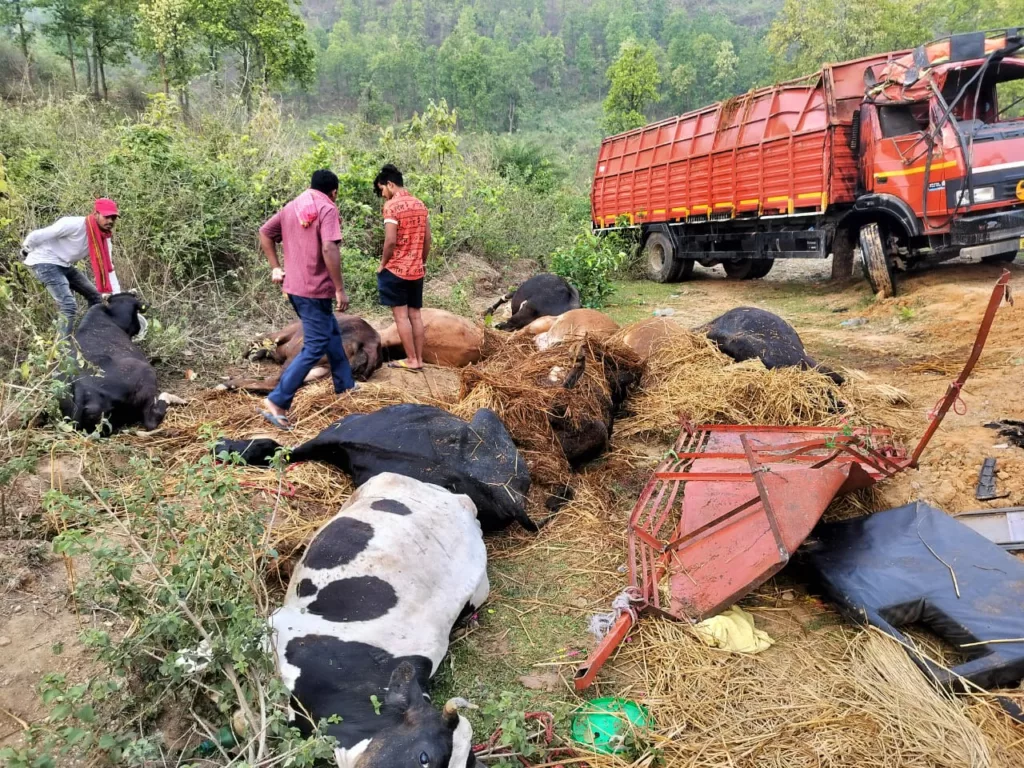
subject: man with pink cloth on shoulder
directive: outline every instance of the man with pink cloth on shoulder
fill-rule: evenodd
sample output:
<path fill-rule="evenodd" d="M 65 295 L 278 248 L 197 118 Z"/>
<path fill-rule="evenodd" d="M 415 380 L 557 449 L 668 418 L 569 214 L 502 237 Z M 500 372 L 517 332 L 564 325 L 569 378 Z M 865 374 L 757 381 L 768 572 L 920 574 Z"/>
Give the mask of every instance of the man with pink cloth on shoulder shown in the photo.
<path fill-rule="evenodd" d="M 22 251 L 25 265 L 45 287 L 57 304 L 61 315 L 60 329 L 62 338 L 70 337 L 77 312 L 77 304 L 72 292 L 82 295 L 90 306 L 100 303 L 102 296 L 121 292 L 111 259 L 111 240 L 119 212 L 115 202 L 107 197 L 95 200 L 93 213 L 86 216 L 63 217 L 49 227 L 33 231 L 23 240 Z M 89 255 L 96 288 L 89 284 L 88 278 L 74 265 Z"/>
<path fill-rule="evenodd" d="M 313 173 L 310 187 L 271 218 L 260 228 L 260 244 L 271 268 L 271 279 L 282 286 L 302 324 L 303 332 L 303 349 L 281 375 L 278 385 L 263 402 L 262 416 L 279 429 L 290 430 L 293 426 L 287 415 L 295 395 L 311 370 L 326 353 L 330 365 L 335 391 L 339 394 L 357 388 L 344 350 L 340 329 L 333 312 L 332 300 L 336 301 L 339 312 L 347 311 L 349 303 L 345 292 L 340 260 L 341 225 L 336 201 L 339 185 L 338 177 L 330 170 L 318 170 Z M 284 268 L 280 264 L 277 253 L 277 243 L 283 244 Z"/>

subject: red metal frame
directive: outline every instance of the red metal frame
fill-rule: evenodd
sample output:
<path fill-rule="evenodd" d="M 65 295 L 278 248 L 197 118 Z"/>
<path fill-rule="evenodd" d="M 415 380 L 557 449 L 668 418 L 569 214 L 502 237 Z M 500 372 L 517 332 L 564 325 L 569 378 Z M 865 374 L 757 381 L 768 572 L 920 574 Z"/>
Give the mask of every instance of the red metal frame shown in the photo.
<path fill-rule="evenodd" d="M 814 427 L 693 425 L 684 424 L 671 455 L 656 469 L 633 509 L 628 522 L 628 560 L 631 588 L 639 597 L 637 610 L 679 620 L 697 621 L 720 612 L 782 569 L 837 495 L 872 485 L 916 464 L 976 364 L 1002 298 L 1009 300 L 1009 272 L 1005 271 L 994 288 L 971 355 L 957 379 L 951 383 L 912 455 L 893 441 L 891 430 L 870 428 L 847 429 Z M 577 691 L 587 687 L 634 624 L 633 614 L 623 613 L 574 677 Z"/>

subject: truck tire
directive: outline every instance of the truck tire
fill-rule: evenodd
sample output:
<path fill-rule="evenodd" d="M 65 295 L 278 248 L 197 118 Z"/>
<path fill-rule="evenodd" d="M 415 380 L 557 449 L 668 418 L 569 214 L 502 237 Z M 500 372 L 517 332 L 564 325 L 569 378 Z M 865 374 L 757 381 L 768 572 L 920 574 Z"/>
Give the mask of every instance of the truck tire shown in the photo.
<path fill-rule="evenodd" d="M 754 267 L 749 279 L 760 279 L 768 275 L 774 266 L 774 259 L 760 259 L 754 261 Z"/>
<path fill-rule="evenodd" d="M 746 280 L 762 278 L 768 274 L 774 263 L 773 259 L 742 259 L 738 260 L 723 261 L 722 265 L 727 276 L 732 279 Z"/>
<path fill-rule="evenodd" d="M 647 273 L 650 279 L 660 283 L 676 282 L 689 277 L 693 269 L 693 260 L 681 260 L 675 256 L 675 247 L 671 238 L 663 232 L 653 232 L 648 237 L 644 245 L 644 253 Z"/>
<path fill-rule="evenodd" d="M 892 265 L 886 255 L 880 230 L 877 223 L 870 223 L 861 228 L 859 238 L 862 263 L 865 276 L 873 291 L 884 298 L 893 297 L 896 293 L 896 284 Z"/>

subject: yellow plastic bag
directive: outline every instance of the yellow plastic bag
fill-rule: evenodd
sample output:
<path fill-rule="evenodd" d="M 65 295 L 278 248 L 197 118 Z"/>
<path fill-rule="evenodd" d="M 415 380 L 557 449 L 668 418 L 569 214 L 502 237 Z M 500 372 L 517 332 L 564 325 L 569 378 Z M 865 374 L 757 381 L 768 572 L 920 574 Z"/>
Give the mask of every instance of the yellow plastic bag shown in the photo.
<path fill-rule="evenodd" d="M 698 635 L 708 646 L 738 653 L 758 653 L 770 647 L 775 642 L 767 633 L 756 628 L 752 616 L 737 606 L 733 606 L 723 613 L 694 625 Z"/>

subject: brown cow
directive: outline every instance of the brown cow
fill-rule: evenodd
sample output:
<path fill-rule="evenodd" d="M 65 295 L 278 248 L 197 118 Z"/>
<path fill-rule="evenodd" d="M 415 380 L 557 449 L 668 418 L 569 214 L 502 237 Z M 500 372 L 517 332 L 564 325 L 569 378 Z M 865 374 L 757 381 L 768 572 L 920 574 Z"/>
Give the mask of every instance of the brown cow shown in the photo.
<path fill-rule="evenodd" d="M 250 360 L 269 360 L 283 366 L 275 375 L 260 379 L 233 378 L 218 386 L 217 389 L 242 389 L 256 393 L 269 393 L 276 387 L 282 371 L 301 352 L 303 341 L 301 321 L 296 321 L 280 330 L 260 337 L 253 342 L 248 356 Z M 381 338 L 377 331 L 360 317 L 336 312 L 335 316 L 338 321 L 342 336 L 344 350 L 356 379 L 366 381 L 381 364 Z M 329 376 L 330 372 L 325 356 L 304 380 L 308 382 Z"/>
<path fill-rule="evenodd" d="M 443 310 L 426 308 L 422 312 L 425 334 L 423 354 L 425 363 L 448 367 L 463 367 L 481 359 L 484 341 L 483 327 L 465 318 Z M 390 360 L 397 360 L 406 357 L 396 326 L 392 324 L 380 332 L 381 344 L 385 357 Z"/>
<path fill-rule="evenodd" d="M 670 339 L 676 334 L 684 333 L 685 329 L 679 324 L 667 318 L 652 318 L 631 325 L 619 337 L 623 344 L 631 349 L 643 358 L 647 358 L 659 347 Z"/>
<path fill-rule="evenodd" d="M 575 309 L 560 315 L 547 332 L 539 334 L 535 339 L 535 343 L 541 351 L 561 342 L 580 338 L 587 336 L 597 340 L 605 340 L 618 331 L 618 324 L 608 316 L 598 311 L 591 309 Z"/>

